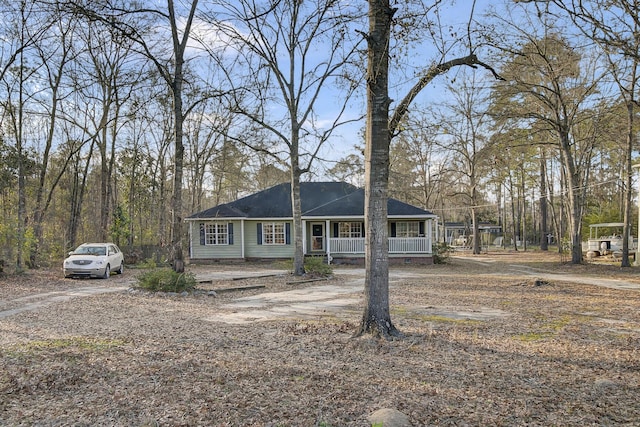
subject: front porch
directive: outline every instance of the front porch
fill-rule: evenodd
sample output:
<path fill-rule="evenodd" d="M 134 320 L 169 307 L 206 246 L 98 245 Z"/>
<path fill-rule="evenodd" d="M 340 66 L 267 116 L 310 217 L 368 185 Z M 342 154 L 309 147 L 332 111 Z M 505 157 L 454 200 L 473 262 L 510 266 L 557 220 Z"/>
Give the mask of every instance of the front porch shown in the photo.
<path fill-rule="evenodd" d="M 303 244 L 306 256 L 324 256 L 329 263 L 349 260 L 354 261 L 363 260 L 365 251 L 364 223 L 360 221 L 346 220 L 328 220 L 324 221 L 303 221 Z M 389 223 L 389 259 L 401 259 L 408 264 L 414 260 L 421 260 L 426 261 L 432 258 L 432 220 L 399 219 Z M 414 236 L 397 236 L 399 230 Z M 350 237 L 339 236 L 344 233 Z M 407 226 L 410 222 L 413 226 Z"/>

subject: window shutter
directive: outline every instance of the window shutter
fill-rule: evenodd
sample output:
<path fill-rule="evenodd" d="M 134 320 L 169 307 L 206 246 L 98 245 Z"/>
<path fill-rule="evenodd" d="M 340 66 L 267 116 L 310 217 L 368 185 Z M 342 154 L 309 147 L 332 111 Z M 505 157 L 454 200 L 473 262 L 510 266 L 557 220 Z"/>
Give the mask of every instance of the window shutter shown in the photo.
<path fill-rule="evenodd" d="M 257 243 L 258 245 L 262 245 L 262 239 L 263 241 L 262 234 L 262 223 L 257 223 Z"/>
<path fill-rule="evenodd" d="M 233 230 L 233 223 L 228 223 L 228 244 L 233 246 L 234 242 L 233 237 L 234 239 Z"/>
<path fill-rule="evenodd" d="M 362 222 L 361 229 L 362 230 L 361 235 L 362 237 L 366 237 L 365 234 L 365 224 L 366 223 Z"/>
<path fill-rule="evenodd" d="M 391 236 L 389 237 L 396 237 L 396 223 L 391 223 Z"/>
<path fill-rule="evenodd" d="M 424 221 L 420 221 L 419 224 L 419 232 L 420 236 L 425 236 L 425 225 Z"/>
<path fill-rule="evenodd" d="M 206 241 L 205 240 L 205 225 L 204 223 L 200 223 L 199 227 L 200 231 L 200 245 L 205 245 Z"/>
<path fill-rule="evenodd" d="M 285 243 L 287 244 L 291 244 L 291 224 L 289 223 L 285 223 Z"/>
<path fill-rule="evenodd" d="M 334 223 L 333 232 L 333 237 L 339 237 L 339 223 Z"/>

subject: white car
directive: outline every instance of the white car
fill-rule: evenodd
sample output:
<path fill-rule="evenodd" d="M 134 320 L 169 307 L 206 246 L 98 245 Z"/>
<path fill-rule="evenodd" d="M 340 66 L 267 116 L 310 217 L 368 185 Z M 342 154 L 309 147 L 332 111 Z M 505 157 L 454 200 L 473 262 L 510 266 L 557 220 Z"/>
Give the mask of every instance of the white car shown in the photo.
<path fill-rule="evenodd" d="M 121 275 L 124 271 L 124 259 L 123 254 L 115 244 L 111 243 L 86 243 L 79 246 L 73 251 L 69 253 L 69 257 L 64 260 L 63 267 L 65 277 L 100 277 L 105 279 L 109 278 L 112 270 Z"/>

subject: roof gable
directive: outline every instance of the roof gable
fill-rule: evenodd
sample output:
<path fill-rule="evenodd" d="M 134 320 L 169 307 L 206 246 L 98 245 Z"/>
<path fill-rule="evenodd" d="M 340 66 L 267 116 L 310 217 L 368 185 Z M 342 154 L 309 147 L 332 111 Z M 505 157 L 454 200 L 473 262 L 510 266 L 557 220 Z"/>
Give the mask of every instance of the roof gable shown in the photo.
<path fill-rule="evenodd" d="M 301 207 L 302 215 L 306 217 L 331 217 L 364 216 L 364 190 L 344 182 L 302 182 L 301 187 Z M 283 183 L 229 203 L 219 205 L 191 215 L 186 219 L 243 218 L 292 218 L 292 212 L 290 183 Z M 425 210 L 390 198 L 388 202 L 388 216 L 429 216 L 433 214 Z"/>

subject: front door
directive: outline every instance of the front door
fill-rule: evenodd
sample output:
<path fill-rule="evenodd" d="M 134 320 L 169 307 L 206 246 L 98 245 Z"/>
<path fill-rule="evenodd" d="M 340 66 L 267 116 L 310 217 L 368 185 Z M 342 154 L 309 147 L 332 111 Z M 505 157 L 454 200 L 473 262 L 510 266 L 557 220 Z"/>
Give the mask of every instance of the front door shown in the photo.
<path fill-rule="evenodd" d="M 324 223 L 311 223 L 311 251 L 324 251 Z"/>

